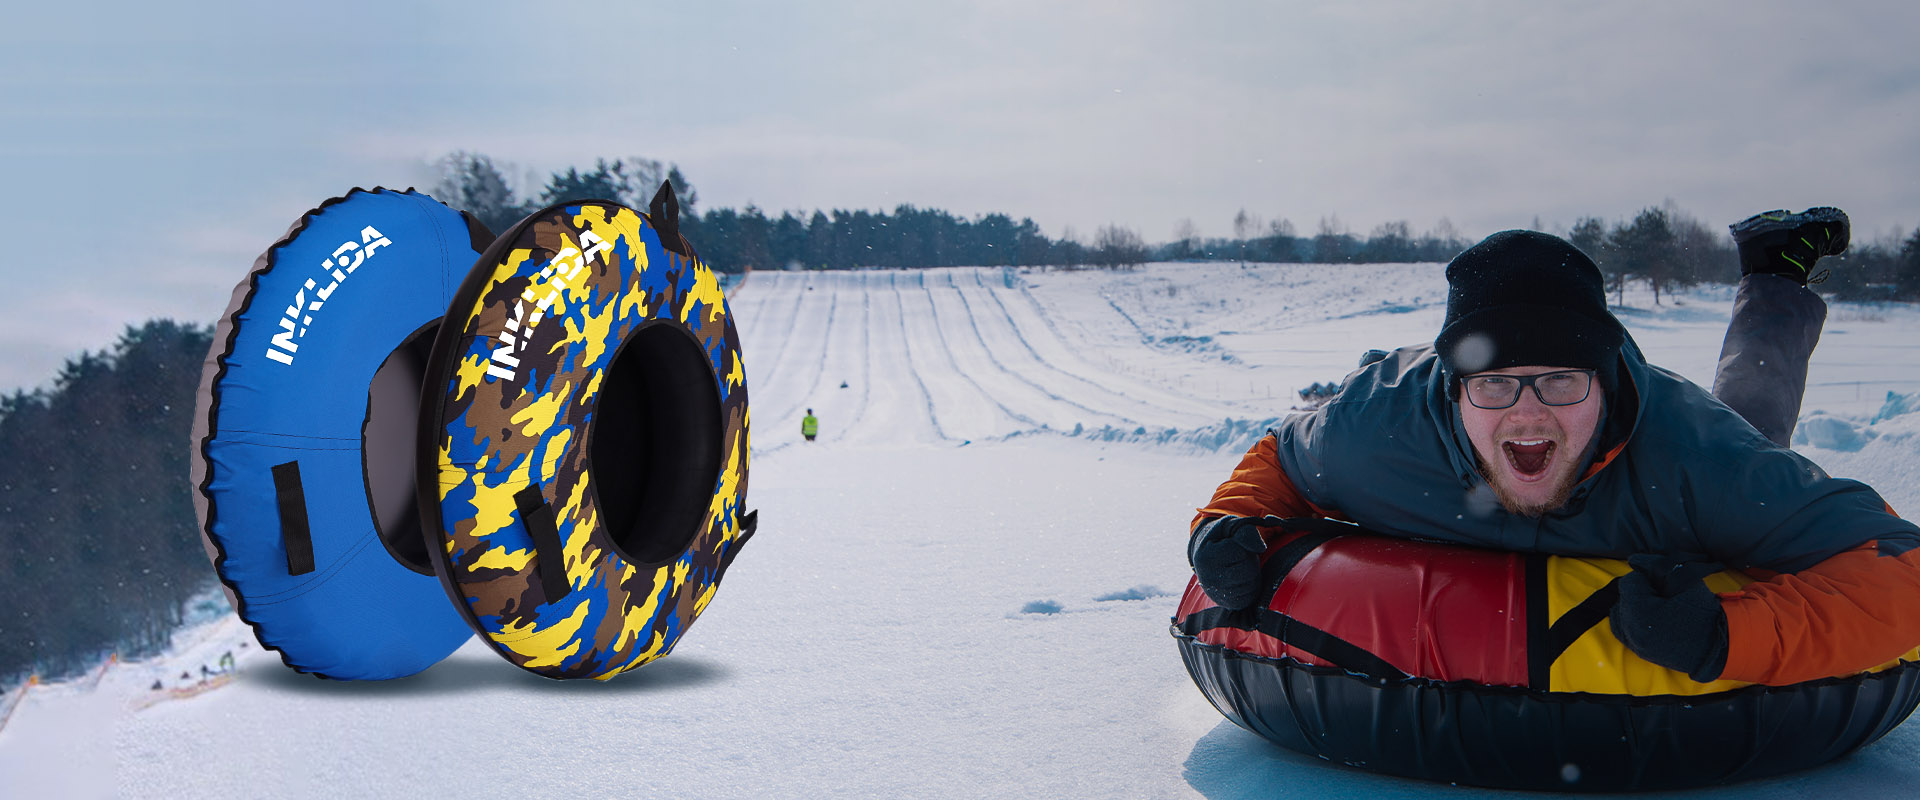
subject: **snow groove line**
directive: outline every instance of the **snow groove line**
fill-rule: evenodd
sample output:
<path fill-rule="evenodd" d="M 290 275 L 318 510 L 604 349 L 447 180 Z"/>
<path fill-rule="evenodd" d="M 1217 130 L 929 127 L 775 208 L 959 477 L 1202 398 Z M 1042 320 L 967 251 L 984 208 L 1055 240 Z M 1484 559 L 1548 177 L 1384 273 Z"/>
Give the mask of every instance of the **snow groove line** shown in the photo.
<path fill-rule="evenodd" d="M 765 316 L 766 307 L 770 292 L 764 291 L 748 294 L 747 300 L 753 304 L 750 313 L 744 318 L 736 316 L 735 323 L 738 334 L 743 342 L 759 334 L 760 322 Z M 730 302 L 735 296 L 729 293 L 730 306 L 739 305 Z"/>
<path fill-rule="evenodd" d="M 1108 290 L 1102 288 L 1099 295 L 1140 335 L 1142 342 L 1150 345 L 1156 340 L 1129 314 L 1116 302 Z"/>
<path fill-rule="evenodd" d="M 22 703 L 28 691 L 35 684 L 31 683 L 24 683 L 16 689 L 9 692 L 7 696 L 0 697 L 0 731 L 4 729 L 14 712 Z"/>
<path fill-rule="evenodd" d="M 1054 373 L 1076 381 L 1100 394 L 1117 398 L 1126 406 L 1141 407 L 1179 417 L 1207 415 L 1171 407 L 1127 394 L 1072 371 L 1044 356 L 1034 345 L 999 295 L 999 291 L 988 285 L 976 274 L 976 284 L 998 310 L 998 317 L 1006 322 L 1007 328 L 1035 362 Z M 1094 413 L 1115 417 L 1129 424 L 1138 426 L 1144 422 L 1130 416 L 1130 412 L 1112 411 L 1101 412 L 1088 409 Z M 1058 331 L 1049 329 L 1055 340 L 1061 342 L 1062 347 L 1071 349 L 1060 336 Z M 1024 286 L 1008 289 L 1027 295 Z M 1046 321 L 1046 314 L 1040 313 L 1041 320 Z M 1034 302 L 1028 295 L 1029 303 Z"/>
<path fill-rule="evenodd" d="M 1036 317 L 1040 319 L 1052 334 L 1053 338 L 1064 343 L 1073 341 L 1063 333 L 1045 307 L 1032 293 L 1027 286 L 1023 285 L 1020 289 L 1020 294 L 1033 308 Z M 1115 310 L 1138 332 L 1140 330 L 1137 324 L 1115 305 Z M 1101 291 L 1102 298 L 1112 305 L 1112 301 Z"/>
<path fill-rule="evenodd" d="M 1146 391 L 1125 392 L 1043 356 L 1025 332 L 1017 317 L 1001 298 L 1000 293 L 987 287 L 988 294 L 997 304 L 1022 342 L 1040 362 L 1099 391 L 1112 395 L 1135 406 L 1159 411 L 1178 417 L 1211 420 L 1236 416 L 1236 411 L 1213 404 L 1169 394 L 1158 386 L 1145 386 Z M 1044 328 L 1034 335 L 1045 335 L 1071 355 L 1074 347 L 1045 308 L 1024 284 L 1009 290 L 1023 300 Z M 1097 375 L 1129 382 L 1133 380 L 1083 361 L 1079 365 Z M 1180 405 L 1167 405 L 1168 398 L 1186 401 Z"/>
<path fill-rule="evenodd" d="M 980 328 L 978 312 L 949 274 L 949 283 L 966 313 L 969 327 L 989 361 L 1003 373 L 1031 387 L 1045 397 L 1058 403 L 1070 406 L 1095 417 L 1104 417 L 1119 421 L 1125 425 L 1138 425 L 1140 421 L 1134 420 L 1122 413 L 1098 410 L 1059 394 L 1046 386 L 1011 368 L 996 355 Z M 976 284 L 985 289 L 976 270 L 974 276 Z M 1026 346 L 1025 340 L 1015 328 L 1015 336 Z M 1049 366 L 1035 354 L 1035 360 L 1045 366 Z M 1028 353 L 1033 353 L 1031 347 L 1027 346 Z M 1013 323 L 1008 319 L 1010 328 Z"/>
<path fill-rule="evenodd" d="M 786 318 L 784 326 L 775 328 L 776 333 L 784 329 L 786 335 L 781 335 L 780 348 L 768 370 L 761 378 L 762 383 L 769 386 L 773 385 L 774 379 L 780 372 L 786 361 L 786 354 L 793 338 L 792 334 L 799 315 L 800 308 L 807 294 L 803 287 L 794 293 L 795 297 L 790 312 Z"/>
<path fill-rule="evenodd" d="M 743 299 L 737 291 L 728 291 L 723 295 L 728 308 L 734 319 L 737 333 L 744 342 L 751 331 L 751 318 L 757 315 L 763 296 L 750 296 Z M 748 313 L 743 316 L 740 312 L 744 310 Z"/>
<path fill-rule="evenodd" d="M 1124 333 L 1128 326 L 1140 334 L 1137 358 L 1129 363 L 1135 367 L 1144 366 L 1156 371 L 1167 368 L 1170 361 L 1177 371 L 1181 365 L 1191 365 L 1191 361 L 1162 349 L 1122 308 L 1116 307 L 1109 292 L 1103 289 L 1093 292 L 1126 322 L 1126 327 L 1114 326 L 1114 335 L 1102 335 L 1084 327 L 1082 317 L 1071 314 L 1057 319 L 1046 314 L 1046 307 L 1032 291 L 1023 288 L 1022 293 L 1040 321 L 1062 342 L 1080 342 L 1082 347 L 1071 352 L 1076 356 L 1086 351 L 1103 351 L 1109 346 L 1128 347 Z M 1205 400 L 1192 393 L 1187 386 L 1176 384 L 1170 388 L 1158 382 L 1129 372 L 1124 378 L 1112 370 L 1106 370 L 1087 363 L 1097 374 L 1112 375 L 1142 392 L 1141 396 L 1158 398 L 1155 402 L 1163 407 L 1189 409 L 1188 413 L 1207 420 L 1207 424 L 1224 419 L 1264 416 L 1265 410 L 1225 402 Z M 1068 336 L 1065 332 L 1071 325 L 1079 332 L 1079 337 Z"/>
<path fill-rule="evenodd" d="M 988 391 L 976 379 L 960 366 L 954 355 L 953 348 L 946 335 L 946 326 L 941 324 L 941 314 L 931 288 L 927 286 L 923 276 L 922 289 L 926 294 L 940 348 L 953 368 L 955 373 L 965 380 L 1003 412 L 1011 418 L 1032 427 L 1045 427 L 1039 422 L 1008 407 L 999 397 Z M 947 277 L 950 288 L 954 288 L 952 282 L 951 273 Z"/>
<path fill-rule="evenodd" d="M 1185 412 L 1151 403 L 1132 397 L 1068 370 L 1043 356 L 1034 346 L 1000 296 L 998 290 L 986 285 L 976 274 L 976 283 L 998 310 L 999 318 L 1004 319 L 1008 329 L 1035 362 L 1059 375 L 1072 379 L 1098 392 L 1120 398 L 1124 402 L 1179 415 Z M 1137 425 L 1141 423 L 1122 412 L 1094 412 L 1116 417 L 1128 423 Z M 1025 294 L 1024 286 L 1018 290 Z M 1055 337 L 1058 341 L 1058 334 L 1056 330 Z"/>
<path fill-rule="evenodd" d="M 815 365 L 812 384 L 803 392 L 791 398 L 792 403 L 773 420 L 777 428 L 785 427 L 784 423 L 790 420 L 797 420 L 798 413 L 810 400 L 818 389 L 821 378 L 824 374 L 826 360 L 832 351 L 832 336 L 834 320 L 838 303 L 838 292 L 831 292 L 829 307 L 825 328 L 820 339 L 821 345 L 821 356 L 817 359 L 806 359 Z M 799 331 L 797 318 L 791 332 L 797 334 Z M 798 337 L 789 335 L 789 339 Z"/>
<path fill-rule="evenodd" d="M 860 360 L 860 384 L 856 412 L 844 428 L 847 431 L 855 430 L 866 416 L 871 399 L 871 373 L 874 356 L 872 346 L 872 312 L 871 293 L 868 281 L 863 277 L 857 287 L 862 304 L 860 331 L 861 343 L 858 349 L 862 356 Z"/>
<path fill-rule="evenodd" d="M 928 402 L 931 386 L 925 396 L 919 396 L 911 383 L 913 368 L 904 338 L 897 333 L 899 306 L 887 302 L 896 273 L 889 271 L 863 272 L 860 285 L 868 301 L 867 310 L 871 321 L 867 342 L 869 389 L 866 418 L 860 431 L 849 433 L 849 440 L 860 443 L 911 441 L 936 442 L 941 441 L 941 432 L 934 428 Z"/>
<path fill-rule="evenodd" d="M 941 425 L 929 390 L 918 366 L 915 362 L 906 328 L 904 303 L 898 283 L 898 277 L 900 272 L 891 272 L 889 281 L 898 311 L 897 319 L 902 349 L 908 363 L 908 370 L 912 375 L 919 391 L 930 422 L 936 437 L 950 441 L 954 438 L 946 433 Z"/>

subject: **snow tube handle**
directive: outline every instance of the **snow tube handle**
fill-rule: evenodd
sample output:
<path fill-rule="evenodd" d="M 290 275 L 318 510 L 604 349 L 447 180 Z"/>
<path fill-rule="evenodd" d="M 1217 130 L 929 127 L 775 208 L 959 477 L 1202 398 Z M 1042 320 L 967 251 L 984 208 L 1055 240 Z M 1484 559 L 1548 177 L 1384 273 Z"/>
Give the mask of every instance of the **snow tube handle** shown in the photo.
<path fill-rule="evenodd" d="M 553 603 L 565 597 L 570 591 L 570 584 L 566 576 L 563 546 L 558 536 L 556 519 L 551 508 L 542 495 L 538 485 L 532 485 L 516 493 L 514 499 L 523 524 L 533 542 L 536 552 L 536 566 L 547 603 Z"/>
<path fill-rule="evenodd" d="M 297 460 L 276 465 L 271 468 L 289 575 L 300 575 L 313 572 L 315 568 L 310 527 Z"/>
<path fill-rule="evenodd" d="M 1257 602 L 1253 607 L 1235 610 L 1215 606 L 1198 611 L 1175 624 L 1174 629 L 1191 638 L 1208 629 L 1231 628 L 1264 634 L 1315 656 L 1346 671 L 1387 680 L 1405 680 L 1409 675 L 1379 656 L 1336 635 L 1307 624 Z M 1251 520 L 1260 527 L 1275 527 L 1301 535 L 1274 550 L 1262 567 L 1262 578 L 1269 603 L 1287 577 L 1302 560 L 1328 542 L 1341 536 L 1367 532 L 1358 525 L 1336 520 L 1318 518 L 1265 516 Z"/>
<path fill-rule="evenodd" d="M 1545 628 L 1545 641 L 1537 645 L 1530 643 L 1528 647 L 1528 686 L 1545 689 L 1551 686 L 1551 667 L 1578 639 L 1607 619 L 1619 596 L 1619 578 L 1615 577 Z M 1528 563 L 1529 570 L 1535 573 L 1528 576 L 1529 584 L 1545 587 L 1546 579 L 1546 556 L 1533 556 Z"/>
<path fill-rule="evenodd" d="M 723 574 L 725 570 L 729 567 L 745 543 L 752 537 L 757 530 L 757 517 L 758 511 L 754 510 L 741 516 L 739 520 L 740 524 L 740 532 L 731 546 L 723 556 L 718 571 Z"/>

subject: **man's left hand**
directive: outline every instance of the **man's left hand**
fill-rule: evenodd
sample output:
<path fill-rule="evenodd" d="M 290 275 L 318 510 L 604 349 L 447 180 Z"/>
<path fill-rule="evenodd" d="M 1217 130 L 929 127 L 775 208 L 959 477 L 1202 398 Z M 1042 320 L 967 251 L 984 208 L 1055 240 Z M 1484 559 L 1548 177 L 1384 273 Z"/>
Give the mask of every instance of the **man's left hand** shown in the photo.
<path fill-rule="evenodd" d="M 1610 615 L 1610 625 L 1616 637 L 1639 656 L 1652 663 L 1688 674 L 1693 680 L 1704 683 L 1716 680 L 1725 668 L 1728 651 L 1728 622 L 1717 595 L 1704 585 L 1704 576 L 1718 570 L 1710 565 L 1677 562 L 1663 556 L 1644 554 L 1629 558 L 1633 571 L 1617 580 L 1619 595 Z"/>

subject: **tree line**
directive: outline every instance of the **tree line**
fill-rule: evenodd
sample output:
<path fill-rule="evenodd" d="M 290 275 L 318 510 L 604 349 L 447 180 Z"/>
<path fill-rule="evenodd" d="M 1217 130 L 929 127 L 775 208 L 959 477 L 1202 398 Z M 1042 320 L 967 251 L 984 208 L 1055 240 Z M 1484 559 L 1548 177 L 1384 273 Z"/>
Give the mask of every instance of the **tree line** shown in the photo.
<path fill-rule="evenodd" d="M 457 151 L 440 159 L 434 196 L 474 214 L 498 234 L 536 208 L 575 199 L 609 199 L 642 209 L 663 180 L 672 182 L 681 210 L 681 229 L 711 268 L 732 274 L 754 269 L 846 269 L 870 267 L 1014 266 L 1121 267 L 1152 261 L 1225 261 L 1334 264 L 1446 262 L 1471 243 L 1444 218 L 1432 230 L 1416 234 L 1406 220 L 1383 223 L 1364 236 L 1349 232 L 1337 217 L 1322 218 L 1311 235 L 1299 233 L 1288 219 L 1265 221 L 1242 209 L 1232 221 L 1233 237 L 1202 238 L 1192 220 L 1179 220 L 1172 241 L 1148 245 L 1137 232 L 1120 225 L 1103 225 L 1085 242 L 1069 228 L 1056 238 L 1046 235 L 1033 220 L 993 212 L 969 219 L 942 210 L 902 204 L 890 211 L 844 210 L 781 211 L 776 217 L 757 207 L 700 209 L 693 185 L 679 166 L 645 158 L 597 159 L 592 169 L 570 167 L 555 173 L 532 196 L 519 197 L 489 155 Z M 1656 303 L 1676 289 L 1701 283 L 1726 283 L 1739 279 L 1737 252 L 1724 227 L 1708 225 L 1668 202 L 1619 221 L 1585 216 L 1561 234 L 1594 258 L 1606 275 L 1610 291 L 1623 296 L 1626 284 L 1642 280 L 1652 288 Z M 1828 263 L 1829 280 L 1817 289 L 1850 300 L 1920 300 L 1920 230 L 1911 236 L 1880 242 L 1856 242 L 1843 257 Z"/>
<path fill-rule="evenodd" d="M 1651 288 L 1657 305 L 1663 292 L 1704 283 L 1732 283 L 1740 277 L 1738 252 L 1727 230 L 1711 227 L 1669 203 L 1641 210 L 1631 219 L 1608 222 L 1592 216 L 1579 219 L 1567 234 L 1567 239 L 1594 259 L 1607 279 L 1609 291 L 1622 294 L 1628 281 L 1644 281 Z M 1884 242 L 1853 240 L 1843 255 L 1822 259 L 1814 274 L 1815 290 L 1849 301 L 1920 300 L 1920 229 L 1903 239 L 1897 234 Z"/>
<path fill-rule="evenodd" d="M 1384 224 L 1365 238 L 1340 229 L 1337 220 L 1324 220 L 1314 236 L 1296 236 L 1289 222 L 1247 227 L 1248 216 L 1242 211 L 1237 238 L 1203 240 L 1191 234 L 1166 244 L 1148 245 L 1136 231 L 1120 225 L 1102 225 L 1085 241 L 1068 228 L 1058 237 L 1047 236 L 1032 219 L 991 212 L 969 219 L 943 210 L 901 204 L 890 210 L 787 210 L 775 216 L 756 206 L 700 210 L 694 186 L 678 166 L 644 158 L 598 159 L 590 170 L 571 167 L 551 174 L 541 189 L 523 198 L 511 188 L 500 166 L 484 154 L 457 151 L 440 159 L 433 196 L 473 214 L 497 234 L 539 207 L 572 200 L 606 199 L 643 209 L 662 180 L 671 181 L 681 210 L 680 228 L 709 266 L 724 273 L 757 269 L 847 269 L 871 267 L 1016 266 L 1113 267 L 1156 261 L 1224 260 L 1341 263 L 1444 261 L 1467 245 L 1443 223 L 1441 231 L 1416 237 L 1405 222 Z"/>
<path fill-rule="evenodd" d="M 69 359 L 50 388 L 13 392 L 0 402 L 0 538 L 0 672 L 0 686 L 9 686 L 29 672 L 56 679 L 95 667 L 109 652 L 134 659 L 164 649 L 188 599 L 214 585 L 215 577 L 202 547 L 188 483 L 190 430 L 201 366 L 211 342 L 210 328 L 159 320 L 128 328 L 110 349 Z"/>

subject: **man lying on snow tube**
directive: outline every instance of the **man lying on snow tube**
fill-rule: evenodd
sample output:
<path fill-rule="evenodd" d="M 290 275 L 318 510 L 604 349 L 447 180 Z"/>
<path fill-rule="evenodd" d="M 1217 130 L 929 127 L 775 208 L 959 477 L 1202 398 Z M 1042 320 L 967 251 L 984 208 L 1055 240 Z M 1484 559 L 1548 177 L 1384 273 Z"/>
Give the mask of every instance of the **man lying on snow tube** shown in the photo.
<path fill-rule="evenodd" d="M 472 634 L 444 602 L 425 550 L 415 506 L 413 428 L 418 419 L 420 370 L 450 296 L 492 237 L 479 222 L 420 193 L 352 190 L 306 213 L 254 263 L 216 327 L 198 391 L 191 468 L 204 544 L 235 607 L 263 644 L 296 670 L 336 679 L 383 679 L 415 674 L 452 653 Z"/>
<path fill-rule="evenodd" d="M 722 574 L 755 527 L 745 508 L 748 441 L 747 397 L 737 332 L 716 278 L 679 234 L 671 189 L 663 185 L 649 218 L 614 202 L 586 201 L 551 206 L 529 216 L 493 242 L 457 294 L 433 349 L 424 378 L 419 483 L 431 554 L 449 595 L 470 624 L 513 664 L 547 677 L 605 679 L 665 655 L 712 598 Z"/>
<path fill-rule="evenodd" d="M 1786 447 L 1826 307 L 1804 284 L 1816 258 L 1844 250 L 1848 224 L 1836 208 L 1767 213 L 1733 226 L 1744 271 L 1713 394 L 1649 363 L 1606 307 L 1602 277 L 1590 258 L 1559 238 L 1527 231 L 1499 232 L 1464 252 L 1446 268 L 1450 288 L 1445 323 L 1433 346 L 1407 347 L 1363 365 L 1321 409 L 1290 418 L 1252 448 L 1195 519 L 1188 552 L 1199 586 L 1224 612 L 1190 595 L 1175 626 L 1195 677 L 1230 717 L 1288 746 L 1326 758 L 1410 776 L 1502 787 L 1602 790 L 1675 787 L 1765 775 L 1818 763 L 1880 736 L 1914 706 L 1912 667 L 1900 665 L 1871 676 L 1833 680 L 1896 664 L 1920 643 L 1920 528 L 1898 517 L 1867 485 L 1833 477 Z M 1525 700 L 1555 724 L 1523 726 L 1524 735 L 1462 738 L 1487 707 L 1438 704 L 1406 683 L 1452 678 L 1364 646 L 1342 651 L 1373 676 L 1363 680 L 1290 651 L 1257 667 L 1218 633 L 1209 644 L 1194 616 L 1286 604 L 1286 597 L 1263 596 L 1262 556 L 1295 542 L 1262 518 L 1336 517 L 1391 536 L 1524 553 L 1631 560 L 1633 570 L 1596 561 L 1591 568 L 1618 575 L 1611 602 L 1589 603 L 1586 618 L 1604 610 L 1609 633 L 1638 657 L 1708 687 L 1665 680 L 1659 693 L 1692 696 L 1677 712 L 1620 685 L 1570 689 L 1630 696 L 1630 703 L 1569 694 L 1548 675 L 1559 654 L 1550 640 L 1527 640 L 1527 681 L 1515 670 L 1466 673 L 1504 686 L 1445 684 L 1445 689 Z M 1695 719 L 1742 704 L 1767 710 L 1802 703 L 1803 716 L 1727 716 L 1724 738 L 1750 745 L 1726 754 L 1716 742 L 1648 735 L 1649 708 Z M 1372 594 L 1424 573 L 1423 569 L 1322 571 L 1356 606 L 1333 626 L 1344 632 L 1391 622 L 1353 619 Z M 1741 727 L 1754 719 L 1833 725 L 1857 712 L 1873 718 L 1837 750 L 1813 728 Z M 1515 598 L 1501 607 L 1526 610 L 1524 626 L 1556 628 L 1555 609 Z M 1332 643 L 1342 636 L 1289 616 L 1275 632 Z M 1579 743 L 1599 740 L 1576 729 L 1598 723 L 1631 746 L 1605 753 Z M 1460 584 L 1460 591 L 1548 591 L 1556 582 Z M 1756 579 L 1742 586 L 1703 576 L 1723 566 Z M 1489 630 L 1521 624 L 1509 613 L 1476 617 Z M 1857 710 L 1849 702 L 1870 681 L 1878 698 Z M 1747 684 L 1762 686 L 1713 695 L 1712 705 L 1694 693 Z M 1510 646 L 1493 630 L 1478 637 L 1491 650 Z M 1334 691 L 1348 692 L 1354 702 L 1322 706 Z M 1809 693 L 1808 682 L 1854 687 Z M 1424 602 L 1393 614 L 1429 615 Z M 1272 679 L 1265 694 L 1244 681 Z"/>

